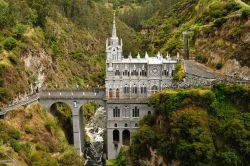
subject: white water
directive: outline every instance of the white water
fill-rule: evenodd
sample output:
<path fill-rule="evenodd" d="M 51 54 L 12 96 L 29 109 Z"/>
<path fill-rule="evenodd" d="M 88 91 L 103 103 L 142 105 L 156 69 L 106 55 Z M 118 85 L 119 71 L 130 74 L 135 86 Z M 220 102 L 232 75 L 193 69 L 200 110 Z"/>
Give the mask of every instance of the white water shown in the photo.
<path fill-rule="evenodd" d="M 102 107 L 98 109 L 97 110 L 95 114 L 88 123 L 85 128 L 86 132 L 86 133 L 90 138 L 90 147 L 87 147 L 85 152 L 86 158 L 85 166 L 101 166 L 102 164 L 103 146 L 103 137 L 106 125 L 106 111 Z"/>

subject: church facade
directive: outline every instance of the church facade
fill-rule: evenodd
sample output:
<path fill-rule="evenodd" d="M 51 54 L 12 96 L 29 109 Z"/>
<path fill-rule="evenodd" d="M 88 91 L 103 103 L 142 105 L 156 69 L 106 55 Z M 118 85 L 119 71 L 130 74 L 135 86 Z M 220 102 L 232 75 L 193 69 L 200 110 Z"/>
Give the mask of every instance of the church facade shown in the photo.
<path fill-rule="evenodd" d="M 124 145 L 130 145 L 131 141 L 131 133 L 138 129 L 139 125 L 139 120 L 143 118 L 145 115 L 153 113 L 153 109 L 148 104 L 148 97 L 171 85 L 176 65 L 178 62 L 178 56 L 173 60 L 168 54 L 165 58 L 159 53 L 154 57 L 150 57 L 147 53 L 142 57 L 138 54 L 135 58 L 129 55 L 126 59 L 123 54 L 123 44 L 122 40 L 118 38 L 116 30 L 116 23 L 114 18 L 113 25 L 112 34 L 111 38 L 106 40 L 106 73 L 105 84 L 106 88 L 107 110 L 107 155 L 108 159 L 116 159 L 120 149 Z"/>

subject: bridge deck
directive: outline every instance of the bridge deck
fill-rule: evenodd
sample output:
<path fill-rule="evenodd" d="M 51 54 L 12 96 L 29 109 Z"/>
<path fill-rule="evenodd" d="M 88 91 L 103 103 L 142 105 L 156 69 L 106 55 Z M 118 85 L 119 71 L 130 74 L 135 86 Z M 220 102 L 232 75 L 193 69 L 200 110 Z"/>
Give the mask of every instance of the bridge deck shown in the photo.
<path fill-rule="evenodd" d="M 105 91 L 101 90 L 92 91 L 80 90 L 44 90 L 39 93 L 39 98 L 42 99 L 103 99 L 105 96 Z"/>

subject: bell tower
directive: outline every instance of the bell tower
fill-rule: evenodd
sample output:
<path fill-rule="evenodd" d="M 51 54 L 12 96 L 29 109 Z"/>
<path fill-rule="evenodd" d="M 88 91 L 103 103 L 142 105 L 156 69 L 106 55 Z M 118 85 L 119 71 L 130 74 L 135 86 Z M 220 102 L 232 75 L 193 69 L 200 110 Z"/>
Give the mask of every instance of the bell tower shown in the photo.
<path fill-rule="evenodd" d="M 111 38 L 107 39 L 106 42 L 106 58 L 107 66 L 110 62 L 111 63 L 114 61 L 121 61 L 122 59 L 122 46 L 123 48 L 122 38 L 119 43 L 119 39 L 117 35 L 116 26 L 115 13 L 114 15 L 113 26 L 112 30 L 112 34 Z"/>

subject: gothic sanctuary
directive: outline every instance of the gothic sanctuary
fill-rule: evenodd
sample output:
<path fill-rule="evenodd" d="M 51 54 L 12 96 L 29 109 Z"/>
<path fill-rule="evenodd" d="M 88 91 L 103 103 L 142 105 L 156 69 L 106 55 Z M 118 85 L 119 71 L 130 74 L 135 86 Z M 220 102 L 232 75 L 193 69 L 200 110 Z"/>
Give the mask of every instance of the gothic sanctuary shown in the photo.
<path fill-rule="evenodd" d="M 131 139 L 131 133 L 137 129 L 139 124 L 139 120 L 144 116 L 152 113 L 153 109 L 148 106 L 148 97 L 157 92 L 167 87 L 171 86 L 176 65 L 179 60 L 179 55 L 172 59 L 169 55 L 164 56 L 159 53 L 155 56 L 151 58 L 146 52 L 144 57 L 140 57 L 139 53 L 135 59 L 130 54 L 127 59 L 123 54 L 123 43 L 121 38 L 120 41 L 117 35 L 115 18 L 114 18 L 111 38 L 106 40 L 106 76 L 105 81 L 107 105 L 107 147 L 108 153 L 107 155 L 108 159 L 115 159 L 122 145 L 130 145 Z"/>

